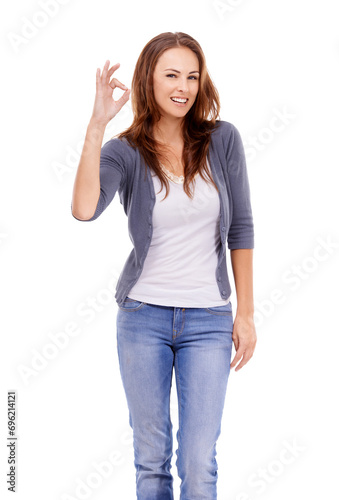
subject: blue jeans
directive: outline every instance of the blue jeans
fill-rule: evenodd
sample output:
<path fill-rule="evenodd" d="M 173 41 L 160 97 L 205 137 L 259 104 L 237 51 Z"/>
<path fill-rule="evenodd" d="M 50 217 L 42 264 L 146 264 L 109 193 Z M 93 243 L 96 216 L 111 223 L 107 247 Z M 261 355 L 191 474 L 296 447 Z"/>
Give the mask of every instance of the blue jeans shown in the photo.
<path fill-rule="evenodd" d="M 119 307 L 117 314 L 117 346 L 120 371 L 129 411 L 129 423 L 133 430 L 134 463 L 136 470 L 136 491 L 138 500 L 173 500 L 173 477 L 170 472 L 173 440 L 170 413 L 170 396 L 173 366 L 175 370 L 179 417 L 179 426 L 177 434 L 178 445 L 176 465 L 180 479 L 180 500 L 217 500 L 217 478 L 216 443 L 221 431 L 221 423 L 230 368 L 232 345 L 233 315 L 231 302 L 225 305 L 207 308 L 186 308 L 155 305 L 128 298 Z"/>

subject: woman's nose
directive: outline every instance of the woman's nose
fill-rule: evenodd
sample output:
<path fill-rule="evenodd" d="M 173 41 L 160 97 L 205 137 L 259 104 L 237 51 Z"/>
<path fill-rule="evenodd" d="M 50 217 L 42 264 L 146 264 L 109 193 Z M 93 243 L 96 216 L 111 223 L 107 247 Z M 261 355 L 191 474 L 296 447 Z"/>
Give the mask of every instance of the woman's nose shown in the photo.
<path fill-rule="evenodd" d="M 179 79 L 177 83 L 177 87 L 179 91 L 180 90 L 184 92 L 186 92 L 188 91 L 188 87 L 186 79 L 185 78 L 183 79 Z"/>

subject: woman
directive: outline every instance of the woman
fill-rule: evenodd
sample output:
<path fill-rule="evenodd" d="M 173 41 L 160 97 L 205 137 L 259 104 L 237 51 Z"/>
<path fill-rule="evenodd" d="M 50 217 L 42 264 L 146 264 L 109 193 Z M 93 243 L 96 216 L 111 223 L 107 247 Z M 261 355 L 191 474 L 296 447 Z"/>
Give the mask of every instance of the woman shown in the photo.
<path fill-rule="evenodd" d="M 253 222 L 248 179 L 243 145 L 237 128 L 229 122 L 218 120 L 220 105 L 217 91 L 209 77 L 203 52 L 197 41 L 187 34 L 166 32 L 156 36 L 146 44 L 137 61 L 132 83 L 133 124 L 126 130 L 102 145 L 105 127 L 129 99 L 130 90 L 112 75 L 120 65 L 106 63 L 101 74 L 97 68 L 95 102 L 75 180 L 72 201 L 72 216 L 83 221 L 93 221 L 108 207 L 117 190 L 128 219 L 129 233 L 134 246 L 119 277 L 115 297 L 119 307 L 117 315 L 117 345 L 120 370 L 129 410 L 129 421 L 133 431 L 137 498 L 142 500 L 173 499 L 173 478 L 170 472 L 172 452 L 172 425 L 170 417 L 170 395 L 173 367 L 175 367 L 179 414 L 178 446 L 176 464 L 181 482 L 181 499 L 217 499 L 217 481 L 216 442 L 221 431 L 221 422 L 228 378 L 231 367 L 238 371 L 252 357 L 256 342 L 253 314 L 252 256 L 254 245 Z M 234 322 L 226 264 L 226 239 L 230 250 L 237 297 L 237 312 Z M 116 86 L 126 91 L 117 102 L 111 98 Z M 231 363 L 232 340 L 237 354 Z"/>

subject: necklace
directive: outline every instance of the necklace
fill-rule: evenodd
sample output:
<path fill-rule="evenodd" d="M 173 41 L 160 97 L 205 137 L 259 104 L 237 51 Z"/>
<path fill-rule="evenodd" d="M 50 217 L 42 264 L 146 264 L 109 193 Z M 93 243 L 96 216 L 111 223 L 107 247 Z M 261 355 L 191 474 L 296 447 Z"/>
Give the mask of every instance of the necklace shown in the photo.
<path fill-rule="evenodd" d="M 184 182 L 185 177 L 183 175 L 177 176 L 168 170 L 164 165 L 160 163 L 160 165 L 162 169 L 169 178 L 174 182 L 178 184 L 183 184 Z M 194 178 L 197 177 L 197 176 L 199 172 L 197 172 L 194 177 Z"/>

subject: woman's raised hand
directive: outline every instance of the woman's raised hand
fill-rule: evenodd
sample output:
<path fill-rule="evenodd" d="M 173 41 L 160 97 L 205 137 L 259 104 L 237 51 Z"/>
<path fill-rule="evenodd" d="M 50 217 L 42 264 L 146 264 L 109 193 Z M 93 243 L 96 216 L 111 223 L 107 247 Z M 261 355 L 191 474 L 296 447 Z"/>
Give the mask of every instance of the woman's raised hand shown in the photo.
<path fill-rule="evenodd" d="M 128 89 L 126 85 L 122 84 L 118 79 L 114 78 L 110 81 L 110 78 L 120 65 L 120 63 L 117 63 L 108 69 L 109 65 L 109 60 L 107 60 L 103 68 L 102 74 L 100 76 L 100 68 L 97 68 L 96 77 L 96 95 L 92 115 L 92 119 L 106 126 L 111 119 L 116 115 L 128 100 L 130 95 L 130 89 Z M 116 87 L 118 87 L 125 91 L 118 101 L 113 100 L 113 92 Z"/>

